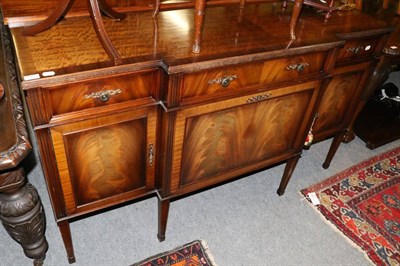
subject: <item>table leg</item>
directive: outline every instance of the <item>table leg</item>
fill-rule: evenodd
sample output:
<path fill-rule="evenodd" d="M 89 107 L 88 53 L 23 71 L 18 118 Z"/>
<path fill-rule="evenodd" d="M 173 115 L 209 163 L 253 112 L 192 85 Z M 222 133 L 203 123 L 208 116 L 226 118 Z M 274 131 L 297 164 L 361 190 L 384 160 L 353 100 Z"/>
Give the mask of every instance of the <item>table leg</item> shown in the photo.
<path fill-rule="evenodd" d="M 31 184 L 27 183 L 23 169 L 19 169 L 6 173 L 0 174 L 0 219 L 8 234 L 17 242 L 21 245 L 27 257 L 34 259 L 34 265 L 42 265 L 48 248 L 48 244 L 45 235 L 45 217 L 43 212 L 43 208 L 36 189 Z"/>

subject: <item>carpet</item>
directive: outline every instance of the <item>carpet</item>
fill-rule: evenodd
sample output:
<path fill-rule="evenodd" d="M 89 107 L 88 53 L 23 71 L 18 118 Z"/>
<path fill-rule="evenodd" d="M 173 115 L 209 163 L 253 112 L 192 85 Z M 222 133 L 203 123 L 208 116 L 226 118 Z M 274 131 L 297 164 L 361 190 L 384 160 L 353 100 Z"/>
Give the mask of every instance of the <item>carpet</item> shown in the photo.
<path fill-rule="evenodd" d="M 217 266 L 213 259 L 211 254 L 208 249 L 206 242 L 202 240 L 197 240 L 178 247 L 172 250 L 155 255 L 148 258 L 132 265 L 133 266 Z"/>
<path fill-rule="evenodd" d="M 400 147 L 399 147 L 353 166 L 323 181 L 302 190 L 302 193 L 320 213 L 362 250 L 366 253 L 370 260 L 377 265 L 400 265 Z"/>

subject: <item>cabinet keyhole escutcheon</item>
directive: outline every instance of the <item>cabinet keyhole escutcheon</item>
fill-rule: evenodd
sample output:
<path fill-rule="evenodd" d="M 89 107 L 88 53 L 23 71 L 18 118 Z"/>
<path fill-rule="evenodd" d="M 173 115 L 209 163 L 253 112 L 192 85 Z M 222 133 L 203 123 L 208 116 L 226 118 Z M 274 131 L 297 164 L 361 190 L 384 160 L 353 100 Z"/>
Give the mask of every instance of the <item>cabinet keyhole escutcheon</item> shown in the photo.
<path fill-rule="evenodd" d="M 152 165 L 153 167 L 154 155 L 154 149 L 153 144 L 149 144 L 148 155 L 148 160 L 150 168 Z"/>

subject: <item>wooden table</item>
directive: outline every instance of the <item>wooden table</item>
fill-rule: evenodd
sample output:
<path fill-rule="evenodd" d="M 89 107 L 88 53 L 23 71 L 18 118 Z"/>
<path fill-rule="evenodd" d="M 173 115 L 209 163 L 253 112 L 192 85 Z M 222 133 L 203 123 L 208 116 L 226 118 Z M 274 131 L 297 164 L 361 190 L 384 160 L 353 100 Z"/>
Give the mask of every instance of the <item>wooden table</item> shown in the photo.
<path fill-rule="evenodd" d="M 1 64 L 0 71 L 0 134 L 1 138 L 0 145 L 0 219 L 3 225 L 10 236 L 22 246 L 23 250 L 27 257 L 34 259 L 34 265 L 42 265 L 48 246 L 45 236 L 45 219 L 42 206 L 37 192 L 34 186 L 27 182 L 23 167 L 19 164 L 25 158 L 31 149 L 25 121 L 22 102 L 17 81 L 15 61 L 12 54 L 12 48 L 9 42 L 5 41 L 7 38 L 7 33 L 5 27 L 1 25 L 0 32 L 0 38 L 1 42 L 0 51 L 0 60 Z M 1 254 L 7 254 L 7 250 L 3 250 Z"/>

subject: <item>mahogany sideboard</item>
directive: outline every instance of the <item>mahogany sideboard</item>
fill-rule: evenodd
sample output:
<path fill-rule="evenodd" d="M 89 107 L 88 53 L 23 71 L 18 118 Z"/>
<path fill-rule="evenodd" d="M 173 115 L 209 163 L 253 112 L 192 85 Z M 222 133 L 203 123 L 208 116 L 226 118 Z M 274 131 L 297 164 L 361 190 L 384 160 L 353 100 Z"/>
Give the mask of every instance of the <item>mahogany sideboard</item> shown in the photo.
<path fill-rule="evenodd" d="M 333 12 L 329 20 L 312 9 L 303 7 L 296 29 L 296 41 L 288 35 L 292 9 L 281 10 L 281 3 L 251 3 L 242 8 L 233 5 L 207 7 L 202 33 L 201 52 L 197 54 L 191 53 L 194 40 L 193 9 L 162 11 L 154 18 L 151 12 L 127 12 L 124 21 L 104 20 L 105 27 L 122 60 L 120 64 L 115 65 L 102 47 L 87 16 L 70 16 L 48 30 L 33 37 L 22 36 L 23 26 L 30 24 L 28 15 L 19 20 L 10 17 L 6 20 L 12 36 L 20 75 L 20 85 L 25 97 L 38 143 L 41 161 L 55 217 L 65 244 L 69 262 L 75 261 L 69 223 L 71 219 L 134 199 L 157 194 L 159 201 L 159 239 L 164 241 L 170 200 L 282 163 L 287 163 L 277 193 L 283 194 L 302 152 L 307 135 L 312 131 L 315 142 L 334 136 L 324 167 L 328 166 L 348 129 L 354 121 L 356 113 L 365 102 L 360 97 L 392 29 L 387 23 L 373 19 L 357 11 Z M 4 14 L 11 14 L 12 2 L 2 0 Z M 33 6 L 46 1 L 24 1 Z"/>

